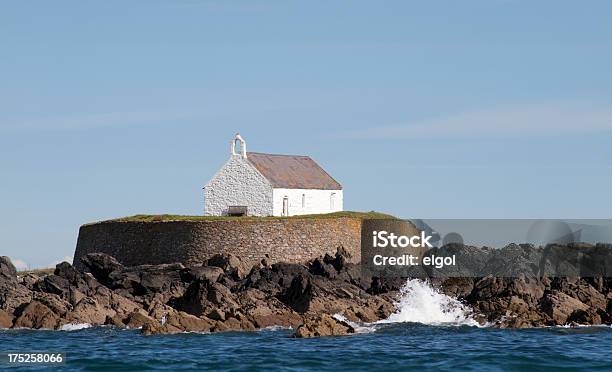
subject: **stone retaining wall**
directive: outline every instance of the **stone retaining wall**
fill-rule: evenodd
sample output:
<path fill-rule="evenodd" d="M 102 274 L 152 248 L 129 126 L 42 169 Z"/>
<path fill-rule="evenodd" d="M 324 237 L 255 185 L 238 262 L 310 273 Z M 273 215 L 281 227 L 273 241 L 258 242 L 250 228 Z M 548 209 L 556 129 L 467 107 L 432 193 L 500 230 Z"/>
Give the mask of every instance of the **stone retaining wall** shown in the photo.
<path fill-rule="evenodd" d="M 362 219 L 339 216 L 338 218 L 293 218 L 285 219 L 186 221 L 137 222 L 108 221 L 81 226 L 73 262 L 77 268 L 83 268 L 80 258 L 88 253 L 101 252 L 114 256 L 118 261 L 126 265 L 155 264 L 178 262 L 186 264 L 199 264 L 216 253 L 230 253 L 250 260 L 254 263 L 266 258 L 270 263 L 282 261 L 287 262 L 303 262 L 327 253 L 334 254 L 339 246 L 343 246 L 352 256 L 352 261 L 360 262 L 361 227 Z"/>

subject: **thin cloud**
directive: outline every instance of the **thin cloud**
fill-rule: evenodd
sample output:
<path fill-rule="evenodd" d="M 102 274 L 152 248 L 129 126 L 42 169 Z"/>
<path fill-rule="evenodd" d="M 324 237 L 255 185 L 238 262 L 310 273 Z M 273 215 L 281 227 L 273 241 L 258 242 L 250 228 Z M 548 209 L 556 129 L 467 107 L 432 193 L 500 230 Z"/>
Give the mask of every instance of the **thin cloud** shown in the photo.
<path fill-rule="evenodd" d="M 560 105 L 536 105 L 465 112 L 443 117 L 395 126 L 375 127 L 354 131 L 348 134 L 355 138 L 380 138 L 384 139 L 423 138 L 462 138 L 519 137 L 548 136 L 582 134 L 612 131 L 612 107 L 583 107 L 558 104 Z"/>
<path fill-rule="evenodd" d="M 54 118 L 36 119 L 8 122 L 0 122 L 0 130 L 29 130 L 33 129 L 54 130 L 60 130 L 83 129 L 120 126 L 149 124 L 161 121 L 185 119 L 190 115 L 179 112 L 112 112 L 108 113 L 102 113 Z"/>

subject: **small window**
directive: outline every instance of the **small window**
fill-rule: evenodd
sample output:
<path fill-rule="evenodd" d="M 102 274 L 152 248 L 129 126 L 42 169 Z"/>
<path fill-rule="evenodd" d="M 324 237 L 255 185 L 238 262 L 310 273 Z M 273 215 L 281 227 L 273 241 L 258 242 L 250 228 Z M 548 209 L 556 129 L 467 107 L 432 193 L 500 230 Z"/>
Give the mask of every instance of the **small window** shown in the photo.
<path fill-rule="evenodd" d="M 302 194 L 301 205 L 302 208 L 304 209 L 306 205 L 306 195 L 304 194 Z"/>
<path fill-rule="evenodd" d="M 332 212 L 335 208 L 335 193 L 331 193 L 330 198 L 330 210 L 332 210 Z"/>

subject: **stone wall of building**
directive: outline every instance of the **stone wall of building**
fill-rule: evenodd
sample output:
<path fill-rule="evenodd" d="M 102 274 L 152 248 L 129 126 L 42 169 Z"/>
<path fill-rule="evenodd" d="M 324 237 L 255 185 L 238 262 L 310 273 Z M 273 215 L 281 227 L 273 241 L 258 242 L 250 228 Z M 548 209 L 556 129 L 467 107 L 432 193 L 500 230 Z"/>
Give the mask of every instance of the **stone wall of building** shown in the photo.
<path fill-rule="evenodd" d="M 233 155 L 215 175 L 204 188 L 204 201 L 205 203 L 204 214 L 210 216 L 219 216 L 228 215 L 228 206 L 248 206 L 248 215 L 253 216 L 270 216 L 273 214 L 272 187 L 267 179 L 241 155 Z"/>
<path fill-rule="evenodd" d="M 333 218 L 293 218 L 283 219 L 242 219 L 191 221 L 129 222 L 109 221 L 86 225 L 80 228 L 74 259 L 75 266 L 82 268 L 80 258 L 88 253 L 101 252 L 111 255 L 126 265 L 154 264 L 180 262 L 187 264 L 200 264 L 206 259 L 217 253 L 230 253 L 248 259 L 255 263 L 265 258 L 271 263 L 282 261 L 287 262 L 303 262 L 327 253 L 334 254 L 339 246 L 343 246 L 352 256 L 352 261 L 360 262 L 361 229 L 362 220 L 358 218 L 343 217 Z"/>

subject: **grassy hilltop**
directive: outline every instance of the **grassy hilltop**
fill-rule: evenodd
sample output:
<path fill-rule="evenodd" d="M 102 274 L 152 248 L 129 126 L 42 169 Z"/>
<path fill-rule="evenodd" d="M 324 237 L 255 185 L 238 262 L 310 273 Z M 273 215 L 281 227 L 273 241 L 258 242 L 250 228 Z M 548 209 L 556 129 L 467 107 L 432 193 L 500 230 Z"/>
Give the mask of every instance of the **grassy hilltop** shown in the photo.
<path fill-rule="evenodd" d="M 232 220 L 242 221 L 247 220 L 267 220 L 290 219 L 312 219 L 339 218 L 343 217 L 365 219 L 397 219 L 397 217 L 382 213 L 373 211 L 367 212 L 344 211 L 325 214 L 318 214 L 304 215 L 285 217 L 260 217 L 250 216 L 242 217 L 220 216 L 200 216 L 174 215 L 170 214 L 150 215 L 146 215 L 142 214 L 103 221 L 100 222 L 156 222 L 179 221 L 209 221 Z"/>

